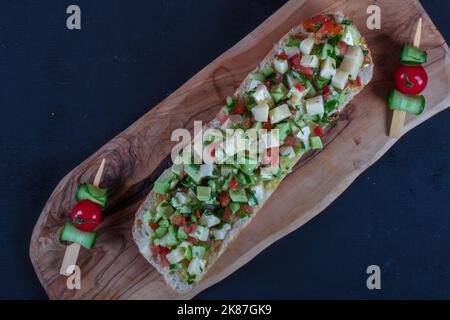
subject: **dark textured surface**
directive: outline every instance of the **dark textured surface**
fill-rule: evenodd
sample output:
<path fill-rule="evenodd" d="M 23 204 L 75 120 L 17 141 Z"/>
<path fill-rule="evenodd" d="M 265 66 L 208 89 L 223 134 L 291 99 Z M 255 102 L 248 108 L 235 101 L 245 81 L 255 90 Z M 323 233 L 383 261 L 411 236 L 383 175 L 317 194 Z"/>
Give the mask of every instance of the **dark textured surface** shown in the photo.
<path fill-rule="evenodd" d="M 63 176 L 112 137 L 127 127 L 154 105 L 256 27 L 285 1 L 152 1 L 75 1 L 82 9 L 82 31 L 68 31 L 65 26 L 67 1 L 4 1 L 0 2 L 0 103 L 2 112 L 0 134 L 0 298 L 46 298 L 29 260 L 28 247 L 32 229 L 51 191 Z M 366 171 L 330 206 L 314 220 L 271 246 L 242 268 L 223 281 L 201 293 L 197 298 L 450 298 L 450 208 L 449 131 L 450 111 L 446 110 L 416 128 L 402 139 L 374 165 Z M 446 39 L 450 38 L 449 1 L 422 1 L 424 7 Z M 382 290 L 370 291 L 366 288 L 366 267 L 372 264 L 380 265 L 382 273 Z"/>

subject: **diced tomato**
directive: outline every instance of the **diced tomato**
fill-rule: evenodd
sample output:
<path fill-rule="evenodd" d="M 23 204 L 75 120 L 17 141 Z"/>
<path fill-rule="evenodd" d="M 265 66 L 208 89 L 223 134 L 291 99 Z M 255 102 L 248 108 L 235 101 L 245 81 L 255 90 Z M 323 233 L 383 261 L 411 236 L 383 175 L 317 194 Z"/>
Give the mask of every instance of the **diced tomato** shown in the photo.
<path fill-rule="evenodd" d="M 292 68 L 300 73 L 307 75 L 308 77 L 312 77 L 314 73 L 312 67 L 305 67 L 301 65 L 297 65 L 299 66 L 295 66 Z"/>
<path fill-rule="evenodd" d="M 343 41 L 339 41 L 338 44 L 339 50 L 339 54 L 340 56 L 344 56 L 346 52 L 348 47 L 347 43 L 346 43 Z"/>
<path fill-rule="evenodd" d="M 334 29 L 331 35 L 332 37 L 333 35 L 333 37 L 338 35 L 342 33 L 344 30 L 343 26 L 340 24 L 336 24 L 334 27 Z"/>
<path fill-rule="evenodd" d="M 166 196 L 162 194 L 157 194 L 156 198 L 157 202 L 161 202 L 165 200 L 166 200 Z"/>
<path fill-rule="evenodd" d="M 263 123 L 262 128 L 268 130 L 269 130 L 273 127 L 271 125 L 270 117 L 269 117 L 267 122 Z"/>
<path fill-rule="evenodd" d="M 216 149 L 217 148 L 213 148 L 210 154 L 212 158 L 213 157 L 214 158 L 215 157 Z"/>
<path fill-rule="evenodd" d="M 261 162 L 263 163 L 261 164 L 269 164 L 274 165 L 278 164 L 279 158 L 278 152 L 278 148 L 269 148 L 268 150 L 267 148 L 266 156 L 262 158 Z"/>
<path fill-rule="evenodd" d="M 167 248 L 159 245 L 157 246 L 153 246 L 152 249 L 152 253 L 156 255 L 162 255 L 164 256 L 170 252 L 171 251 Z"/>
<path fill-rule="evenodd" d="M 292 136 L 287 136 L 284 141 L 284 144 L 282 145 L 287 146 L 292 146 L 294 144 L 295 140 L 296 139 Z"/>
<path fill-rule="evenodd" d="M 192 224 L 189 226 L 187 226 L 186 223 L 183 227 L 184 231 L 189 234 L 194 232 L 196 230 L 197 226 L 196 224 Z"/>
<path fill-rule="evenodd" d="M 250 119 L 250 120 L 252 124 L 256 122 L 256 120 L 253 114 Z"/>
<path fill-rule="evenodd" d="M 323 100 L 326 101 L 328 100 L 328 98 L 332 92 L 331 91 L 330 87 L 328 86 L 326 86 L 323 90 Z"/>
<path fill-rule="evenodd" d="M 229 189 L 236 189 L 240 188 L 240 186 L 238 182 L 234 176 L 229 183 Z"/>
<path fill-rule="evenodd" d="M 305 90 L 304 86 L 300 83 L 296 83 L 294 86 L 295 88 L 301 92 L 303 92 Z"/>
<path fill-rule="evenodd" d="M 242 122 L 243 127 L 246 129 L 250 128 L 251 124 L 251 119 L 249 118 L 244 118 Z"/>
<path fill-rule="evenodd" d="M 152 229 L 152 230 L 156 230 L 158 228 L 158 224 L 154 223 L 150 221 L 149 222 L 148 221 L 149 225 Z"/>
<path fill-rule="evenodd" d="M 171 220 L 174 225 L 180 226 L 185 225 L 186 221 L 185 217 L 179 214 L 176 214 L 172 216 Z"/>
<path fill-rule="evenodd" d="M 328 19 L 330 18 L 320 14 L 304 21 L 303 24 L 304 29 L 308 32 L 314 32 L 317 30 L 317 26 L 320 24 L 323 24 L 324 22 L 328 22 L 327 17 Z"/>
<path fill-rule="evenodd" d="M 230 202 L 229 192 L 223 191 L 219 196 L 219 201 L 221 206 L 224 207 L 228 206 L 228 205 Z"/>
<path fill-rule="evenodd" d="M 228 209 L 225 209 L 222 219 L 222 221 L 227 222 L 228 222 L 228 221 L 232 216 L 233 214 L 231 210 L 227 208 Z"/>
<path fill-rule="evenodd" d="M 241 206 L 239 210 L 239 213 L 243 214 L 245 213 L 249 213 L 249 214 L 253 213 L 253 207 L 247 204 L 241 204 Z"/>
<path fill-rule="evenodd" d="M 198 240 L 192 237 L 188 237 L 187 242 L 188 242 L 195 245 L 196 244 L 198 243 Z"/>
<path fill-rule="evenodd" d="M 319 34 L 324 35 L 331 34 L 333 32 L 334 28 L 333 24 L 330 22 L 324 22 L 320 29 L 318 31 Z"/>
<path fill-rule="evenodd" d="M 362 85 L 361 80 L 359 76 L 357 76 L 356 80 L 349 80 L 349 83 L 356 87 L 358 87 Z"/>
<path fill-rule="evenodd" d="M 217 116 L 217 119 L 223 124 L 228 118 L 228 116 L 223 109 L 222 109 Z"/>
<path fill-rule="evenodd" d="M 288 56 L 283 52 L 279 54 L 278 55 L 278 59 L 283 60 L 288 60 Z"/>
<path fill-rule="evenodd" d="M 331 90 L 329 86 L 326 86 L 323 90 L 323 94 L 326 95 L 331 94 Z"/>
<path fill-rule="evenodd" d="M 301 64 L 300 63 L 301 57 L 299 53 L 298 53 L 293 56 L 292 56 L 290 60 L 293 66 L 297 66 Z"/>
<path fill-rule="evenodd" d="M 184 193 L 188 193 L 189 192 L 189 188 L 185 187 L 183 187 L 179 190 Z"/>
<path fill-rule="evenodd" d="M 324 129 L 320 126 L 316 126 L 313 130 L 315 135 L 321 137 L 325 134 Z"/>
<path fill-rule="evenodd" d="M 197 219 L 200 219 L 201 215 L 201 210 L 199 209 L 195 209 L 194 214 Z"/>
<path fill-rule="evenodd" d="M 231 115 L 242 115 L 246 110 L 246 109 L 243 103 L 239 101 L 238 101 L 233 108 L 233 112 L 232 110 Z"/>
<path fill-rule="evenodd" d="M 162 256 L 161 259 L 161 267 L 164 268 L 168 267 L 170 264 L 168 260 L 165 256 Z"/>

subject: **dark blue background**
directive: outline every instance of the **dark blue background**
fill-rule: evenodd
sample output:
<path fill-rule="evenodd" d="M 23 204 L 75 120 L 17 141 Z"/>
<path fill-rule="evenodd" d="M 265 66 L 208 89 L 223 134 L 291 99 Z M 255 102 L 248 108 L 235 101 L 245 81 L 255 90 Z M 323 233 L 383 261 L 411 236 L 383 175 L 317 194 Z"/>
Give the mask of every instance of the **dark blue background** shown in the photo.
<path fill-rule="evenodd" d="M 0 153 L 0 297 L 25 299 L 46 297 L 35 275 L 28 256 L 29 241 L 32 229 L 48 197 L 59 180 L 69 171 L 111 138 L 124 129 L 218 56 L 250 32 L 282 5 L 284 1 L 263 0 L 253 1 L 231 0 L 213 1 L 96 1 L 76 0 L 82 11 L 82 31 L 70 31 L 65 28 L 66 8 L 72 1 L 3 1 L 0 5 Z M 374 165 L 362 174 L 330 207 L 308 224 L 277 242 L 227 279 L 201 293 L 197 298 L 450 298 L 450 262 L 449 131 L 450 109 L 422 124 L 404 137 Z M 422 1 L 425 8 L 447 40 L 450 36 L 449 1 Z M 372 264 L 380 265 L 382 272 L 382 290 L 370 291 L 366 288 L 366 267 Z"/>

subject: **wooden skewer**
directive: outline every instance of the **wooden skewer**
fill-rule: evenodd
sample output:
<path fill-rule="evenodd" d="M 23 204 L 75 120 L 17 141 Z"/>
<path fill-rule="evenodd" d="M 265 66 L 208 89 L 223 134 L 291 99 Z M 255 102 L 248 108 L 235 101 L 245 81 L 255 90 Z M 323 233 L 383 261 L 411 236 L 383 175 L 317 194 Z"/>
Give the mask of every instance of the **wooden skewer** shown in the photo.
<path fill-rule="evenodd" d="M 393 113 L 389 135 L 392 138 L 396 139 L 400 137 L 402 133 L 404 125 L 406 114 L 406 112 L 402 110 L 394 110 Z M 421 38 L 422 22 L 422 18 L 419 18 L 415 34 L 414 39 L 413 45 L 419 49 Z"/>
<path fill-rule="evenodd" d="M 60 270 L 60 274 L 66 276 L 70 275 L 68 272 L 68 268 L 71 266 L 76 265 L 76 263 L 81 246 L 80 244 L 76 243 L 72 243 L 71 245 L 67 246 L 65 252 L 62 264 Z M 105 165 L 106 159 L 102 159 L 102 161 L 94 179 L 93 185 L 96 187 L 99 187 L 102 177 Z"/>

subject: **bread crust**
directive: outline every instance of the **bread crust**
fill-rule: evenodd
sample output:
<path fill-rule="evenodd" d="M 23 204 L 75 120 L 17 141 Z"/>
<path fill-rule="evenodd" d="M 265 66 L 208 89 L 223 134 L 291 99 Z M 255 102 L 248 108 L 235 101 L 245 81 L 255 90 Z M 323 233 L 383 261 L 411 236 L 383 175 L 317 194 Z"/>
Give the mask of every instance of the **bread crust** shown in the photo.
<path fill-rule="evenodd" d="M 191 290 L 203 277 L 223 253 L 239 235 L 242 230 L 256 217 L 258 212 L 276 189 L 279 184 L 288 173 L 285 173 L 279 181 L 275 183 L 273 188 L 265 193 L 265 200 L 257 206 L 252 214 L 249 218 L 236 221 L 217 250 L 208 257 L 206 269 L 196 280 L 194 284 L 189 284 L 185 281 L 181 279 L 179 272 L 161 267 L 160 258 L 151 254 L 150 241 L 152 230 L 142 222 L 144 213 L 152 208 L 155 198 L 155 194 L 152 190 L 137 211 L 132 231 L 133 239 L 139 248 L 140 252 L 164 277 L 169 286 L 178 294 L 183 294 Z M 372 77 L 374 67 L 370 49 L 368 49 L 367 59 L 369 63 L 365 64 L 359 73 L 361 80 L 362 86 L 352 88 L 345 101 L 339 108 L 339 112 L 369 83 Z M 307 34 L 301 25 L 295 27 L 282 37 L 274 47 L 253 71 L 271 65 L 272 61 L 290 35 L 301 33 Z M 235 92 L 234 96 L 239 97 L 243 96 L 251 79 L 248 75 Z M 341 13 L 333 13 L 337 20 L 346 17 Z M 300 154 L 294 159 L 296 164 L 304 154 Z M 206 127 L 214 126 L 214 119 Z"/>

